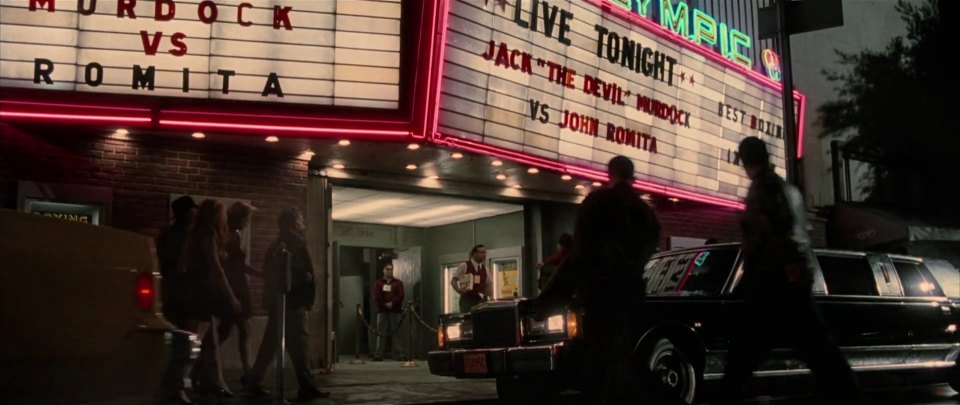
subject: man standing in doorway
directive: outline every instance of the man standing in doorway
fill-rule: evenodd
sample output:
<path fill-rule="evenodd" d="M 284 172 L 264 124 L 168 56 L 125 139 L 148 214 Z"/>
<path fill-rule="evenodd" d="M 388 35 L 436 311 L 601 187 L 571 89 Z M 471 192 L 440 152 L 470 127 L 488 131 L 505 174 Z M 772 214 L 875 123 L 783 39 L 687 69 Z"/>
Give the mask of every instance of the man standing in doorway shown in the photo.
<path fill-rule="evenodd" d="M 402 333 L 398 333 L 403 311 L 404 287 L 400 280 L 393 277 L 393 263 L 387 263 L 383 269 L 383 277 L 375 281 L 373 294 L 378 307 L 377 322 L 377 331 L 376 346 L 372 361 L 382 361 L 387 337 L 393 333 L 389 338 L 392 343 L 391 353 L 394 360 L 404 360 L 403 346 L 400 340 Z"/>
<path fill-rule="evenodd" d="M 459 308 L 461 313 L 469 312 L 470 308 L 483 302 L 491 298 L 492 292 L 492 281 L 487 272 L 485 267 L 486 253 L 485 245 L 479 244 L 472 248 L 470 255 L 470 259 L 460 265 L 455 271 L 451 281 L 451 286 L 456 292 L 460 294 L 459 303 Z"/>
<path fill-rule="evenodd" d="M 739 155 L 745 171 L 752 182 L 748 191 L 742 225 L 743 235 L 742 253 L 744 260 L 742 278 L 734 293 L 744 300 L 736 336 L 732 340 L 723 380 L 722 403 L 733 403 L 741 396 L 745 385 L 771 349 L 774 342 L 787 342 L 813 373 L 822 393 L 830 393 L 829 403 L 853 404 L 860 402 L 860 392 L 850 366 L 828 332 L 811 297 L 816 260 L 811 249 L 803 200 L 799 191 L 776 174 L 771 165 L 765 143 L 757 137 L 747 137 L 739 144 Z"/>
<path fill-rule="evenodd" d="M 315 295 L 314 271 L 305 240 L 306 228 L 302 213 L 297 208 L 290 208 L 282 211 L 278 219 L 279 233 L 277 238 L 269 247 L 265 256 L 263 272 L 264 276 L 264 307 L 269 309 L 266 330 L 250 376 L 246 376 L 243 382 L 246 389 L 259 396 L 269 394 L 260 385 L 267 368 L 274 359 L 279 346 L 279 340 L 277 334 L 280 312 L 276 301 L 280 293 L 279 276 L 286 264 L 280 254 L 280 245 L 284 244 L 289 252 L 291 287 L 286 300 L 286 318 L 285 323 L 286 347 L 295 371 L 299 387 L 298 400 L 309 400 L 328 397 L 331 393 L 317 389 L 308 364 L 308 335 L 306 322 L 308 309 L 314 304 Z"/>

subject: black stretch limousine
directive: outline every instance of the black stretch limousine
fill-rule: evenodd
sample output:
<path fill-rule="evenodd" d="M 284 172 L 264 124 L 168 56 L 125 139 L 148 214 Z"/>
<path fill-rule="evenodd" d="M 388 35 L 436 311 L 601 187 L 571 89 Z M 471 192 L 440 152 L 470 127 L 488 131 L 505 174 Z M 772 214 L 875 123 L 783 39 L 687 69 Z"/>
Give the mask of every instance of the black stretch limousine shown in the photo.
<path fill-rule="evenodd" d="M 960 392 L 960 278 L 956 269 L 946 261 L 896 255 L 817 250 L 820 271 L 815 274 L 814 293 L 824 318 L 855 371 L 925 371 L 937 381 L 948 382 Z M 720 244 L 656 254 L 645 267 L 648 301 L 638 314 L 645 329 L 634 357 L 641 366 L 650 367 L 658 377 L 688 403 L 692 403 L 704 381 L 721 379 L 731 330 L 730 315 L 738 302 L 729 296 L 742 273 L 739 244 Z M 578 389 L 577 382 L 582 380 L 578 342 L 583 332 L 578 311 L 568 310 L 538 322 L 531 315 L 532 300 L 486 302 L 465 314 L 442 315 L 438 335 L 439 350 L 428 353 L 431 373 L 462 378 L 497 378 L 498 395 L 511 402 L 523 402 L 523 398 L 536 398 L 541 401 L 556 397 L 564 388 Z M 810 372 L 803 363 L 791 356 L 784 343 L 755 374 L 759 377 L 802 375 Z"/>

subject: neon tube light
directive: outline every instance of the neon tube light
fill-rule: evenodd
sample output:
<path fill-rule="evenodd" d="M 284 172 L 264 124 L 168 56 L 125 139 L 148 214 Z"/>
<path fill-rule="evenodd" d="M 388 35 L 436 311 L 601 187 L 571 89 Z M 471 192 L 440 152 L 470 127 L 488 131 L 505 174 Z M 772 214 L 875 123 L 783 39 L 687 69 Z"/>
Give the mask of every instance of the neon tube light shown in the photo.
<path fill-rule="evenodd" d="M 440 34 L 438 63 L 436 83 L 434 90 L 435 94 L 434 106 L 435 112 L 432 118 L 432 134 L 438 134 L 440 102 L 442 90 L 442 81 L 444 72 L 445 64 L 446 36 L 447 37 L 449 18 L 449 13 L 446 6 L 450 2 L 440 1 L 438 4 L 438 9 L 441 15 L 442 20 L 440 27 Z"/>
<path fill-rule="evenodd" d="M 42 119 L 81 121 L 109 122 L 144 123 L 150 123 L 152 120 L 148 117 L 111 116 L 88 115 L 72 114 L 46 113 L 17 112 L 15 111 L 0 111 L 0 117 L 11 118 Z"/>
<path fill-rule="evenodd" d="M 37 102 L 22 101 L 4 100 L 0 100 L 0 104 L 8 104 L 32 106 L 45 107 L 53 107 L 77 109 L 88 109 L 105 110 L 124 111 L 144 113 L 149 114 L 151 110 L 146 108 L 113 107 L 109 106 L 97 106 L 74 104 L 53 103 Z"/>
<path fill-rule="evenodd" d="M 183 127 L 190 127 L 194 128 L 198 127 L 228 129 L 252 130 L 273 131 L 285 131 L 309 133 L 339 135 L 348 134 L 367 136 L 400 137 L 405 137 L 410 135 L 410 131 L 386 130 L 375 130 L 353 129 L 297 126 L 264 125 L 227 123 L 196 121 L 166 120 L 159 120 L 161 126 L 165 125 Z"/>
<path fill-rule="evenodd" d="M 222 116 L 255 118 L 278 119 L 278 120 L 289 119 L 324 121 L 333 120 L 341 122 L 375 123 L 390 124 L 406 124 L 406 121 L 394 120 L 374 120 L 364 119 L 342 118 L 328 119 L 308 117 L 261 114 L 231 113 L 196 111 L 168 110 L 162 110 L 162 114 L 179 114 L 188 115 L 209 116 L 222 117 Z"/>

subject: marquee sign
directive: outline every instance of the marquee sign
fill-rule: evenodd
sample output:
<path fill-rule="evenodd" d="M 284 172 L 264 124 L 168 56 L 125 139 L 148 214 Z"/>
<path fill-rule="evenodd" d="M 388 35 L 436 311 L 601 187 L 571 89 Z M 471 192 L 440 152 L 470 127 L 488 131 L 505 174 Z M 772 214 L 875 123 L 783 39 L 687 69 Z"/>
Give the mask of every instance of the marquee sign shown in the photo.
<path fill-rule="evenodd" d="M 746 136 L 758 136 L 766 142 L 779 173 L 785 168 L 781 96 L 773 81 L 750 71 L 746 66 L 709 51 L 693 52 L 697 45 L 665 28 L 648 27 L 612 11 L 624 9 L 603 7 L 604 1 L 584 0 L 450 0 L 438 131 L 447 136 L 458 137 L 563 162 L 601 169 L 612 156 L 622 154 L 634 159 L 639 178 L 729 200 L 744 198 L 749 182 L 740 166 L 735 146 Z"/>
<path fill-rule="evenodd" d="M 294 103 L 396 109 L 399 105 L 401 0 L 326 0 L 322 1 L 262 0 L 0 0 L 0 87 L 18 87 L 89 92 Z"/>

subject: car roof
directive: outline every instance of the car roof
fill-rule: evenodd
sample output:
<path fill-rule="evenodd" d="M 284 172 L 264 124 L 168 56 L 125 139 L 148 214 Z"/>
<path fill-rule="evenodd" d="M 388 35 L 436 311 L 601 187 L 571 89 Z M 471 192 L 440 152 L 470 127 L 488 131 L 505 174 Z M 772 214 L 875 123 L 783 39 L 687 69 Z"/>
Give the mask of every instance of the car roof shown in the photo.
<path fill-rule="evenodd" d="M 836 249 L 814 248 L 814 253 L 819 254 L 857 256 L 864 256 L 870 254 L 885 254 L 894 259 L 916 261 L 923 262 L 924 258 L 920 257 L 898 254 L 878 252 L 871 252 L 848 250 Z M 730 242 L 728 243 L 720 243 L 675 249 L 654 254 L 651 258 L 656 258 L 673 255 L 706 250 L 710 250 L 730 248 L 740 248 L 741 242 Z"/>

